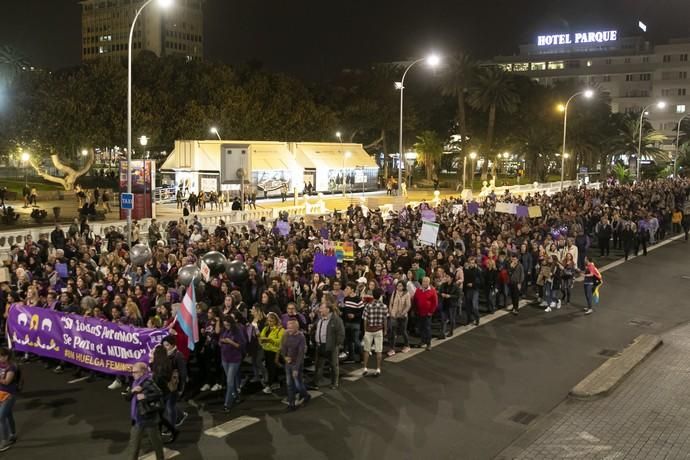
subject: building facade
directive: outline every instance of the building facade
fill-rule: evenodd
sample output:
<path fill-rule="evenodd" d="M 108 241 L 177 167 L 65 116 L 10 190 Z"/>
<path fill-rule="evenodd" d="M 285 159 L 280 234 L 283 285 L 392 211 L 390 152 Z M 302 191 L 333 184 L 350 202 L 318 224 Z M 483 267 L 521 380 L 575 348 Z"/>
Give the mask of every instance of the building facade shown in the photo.
<path fill-rule="evenodd" d="M 544 35 L 536 38 L 534 43 L 520 46 L 519 54 L 512 56 L 497 56 L 491 62 L 508 71 L 527 76 L 546 86 L 562 82 L 587 87 L 594 87 L 610 96 L 612 112 L 633 113 L 639 114 L 643 107 L 663 100 L 667 105 L 664 110 L 651 108 L 647 119 L 655 129 L 665 134 L 669 138 L 668 149 L 675 142 L 676 130 L 680 118 L 690 110 L 690 38 L 670 40 L 667 44 L 653 45 L 639 37 L 623 37 L 615 30 Z"/>
<path fill-rule="evenodd" d="M 143 11 L 135 27 L 132 46 L 134 54 L 142 50 L 149 50 L 160 56 L 180 54 L 190 60 L 203 58 L 203 0 L 175 0 L 172 7 L 162 11 L 154 2 Z M 101 59 L 121 59 L 127 57 L 129 35 L 131 24 L 137 10 L 146 0 L 82 0 L 82 61 L 86 62 Z"/>

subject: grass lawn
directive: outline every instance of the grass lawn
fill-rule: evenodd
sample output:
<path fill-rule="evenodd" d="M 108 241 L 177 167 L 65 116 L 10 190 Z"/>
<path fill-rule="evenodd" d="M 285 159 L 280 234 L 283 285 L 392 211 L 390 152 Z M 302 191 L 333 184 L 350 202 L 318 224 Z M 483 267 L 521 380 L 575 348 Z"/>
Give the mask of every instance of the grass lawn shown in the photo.
<path fill-rule="evenodd" d="M 38 181 L 34 180 L 29 180 L 28 183 L 29 187 L 34 188 L 39 192 L 44 191 L 50 191 L 63 190 L 63 187 L 59 186 L 58 184 L 54 184 L 42 181 Z M 8 191 L 17 193 L 21 197 L 22 190 L 25 184 L 24 180 L 12 179 L 2 179 L 0 182 L 1 185 L 7 187 Z"/>

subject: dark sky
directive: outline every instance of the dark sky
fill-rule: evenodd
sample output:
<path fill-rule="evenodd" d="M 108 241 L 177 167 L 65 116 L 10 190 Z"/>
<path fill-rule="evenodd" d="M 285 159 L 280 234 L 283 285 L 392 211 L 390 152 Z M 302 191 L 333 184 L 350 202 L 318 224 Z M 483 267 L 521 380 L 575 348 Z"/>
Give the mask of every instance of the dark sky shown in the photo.
<path fill-rule="evenodd" d="M 205 31 L 206 58 L 234 64 L 257 59 L 270 68 L 312 77 L 335 70 L 375 62 L 397 60 L 425 54 L 430 49 L 444 51 L 460 47 L 480 56 L 515 52 L 518 43 L 533 42 L 538 33 L 591 30 L 599 28 L 617 28 L 625 35 L 637 32 L 636 25 L 639 17 L 649 26 L 647 37 L 654 41 L 681 36 L 690 36 L 690 0 L 339 0 L 206 0 Z M 55 68 L 77 65 L 80 59 L 80 8 L 77 0 L 0 0 L 0 45 L 8 44 L 16 48 L 32 62 L 42 67 Z"/>

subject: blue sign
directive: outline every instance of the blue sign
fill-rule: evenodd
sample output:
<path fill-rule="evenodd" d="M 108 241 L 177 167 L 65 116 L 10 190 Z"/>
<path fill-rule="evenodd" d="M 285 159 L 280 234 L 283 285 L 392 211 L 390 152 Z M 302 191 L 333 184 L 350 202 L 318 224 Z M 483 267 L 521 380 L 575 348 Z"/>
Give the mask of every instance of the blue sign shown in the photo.
<path fill-rule="evenodd" d="M 581 166 L 580 169 L 580 174 L 587 174 L 588 172 L 588 167 L 584 166 Z"/>
<path fill-rule="evenodd" d="M 132 210 L 133 208 L 134 201 L 134 197 L 132 193 L 121 193 L 120 196 L 120 205 L 121 209 L 125 209 Z"/>

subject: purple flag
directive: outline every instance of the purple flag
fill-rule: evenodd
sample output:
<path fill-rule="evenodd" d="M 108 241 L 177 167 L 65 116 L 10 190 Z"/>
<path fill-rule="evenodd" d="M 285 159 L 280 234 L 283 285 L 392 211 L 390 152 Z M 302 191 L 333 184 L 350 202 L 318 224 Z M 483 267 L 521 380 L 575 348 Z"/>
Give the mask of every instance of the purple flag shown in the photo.
<path fill-rule="evenodd" d="M 471 202 L 467 203 L 467 206 L 468 214 L 473 215 L 479 214 L 478 213 L 479 209 L 479 205 L 478 203 L 473 201 L 474 202 Z"/>
<path fill-rule="evenodd" d="M 529 217 L 529 211 L 528 206 L 526 206 L 518 205 L 516 209 L 516 216 L 519 217 Z"/>
<path fill-rule="evenodd" d="M 24 306 L 13 306 L 9 312 L 7 324 L 9 340 L 12 348 L 19 351 L 32 353 L 61 361 L 65 361 L 100 372 L 111 374 L 129 375 L 132 367 L 136 362 L 149 363 L 152 351 L 169 332 L 165 329 L 146 329 L 122 325 L 104 320 L 63 313 L 48 309 Z"/>
<path fill-rule="evenodd" d="M 284 237 L 289 235 L 290 227 L 289 223 L 284 221 L 280 220 L 276 225 L 280 235 Z"/>
<path fill-rule="evenodd" d="M 316 253 L 314 260 L 314 273 L 316 273 L 327 276 L 335 276 L 337 267 L 337 256 L 334 255 L 332 256 L 325 255 L 321 253 Z"/>
<path fill-rule="evenodd" d="M 55 270 L 57 273 L 59 277 L 64 279 L 69 277 L 67 264 L 65 263 L 56 263 L 55 266 Z"/>

